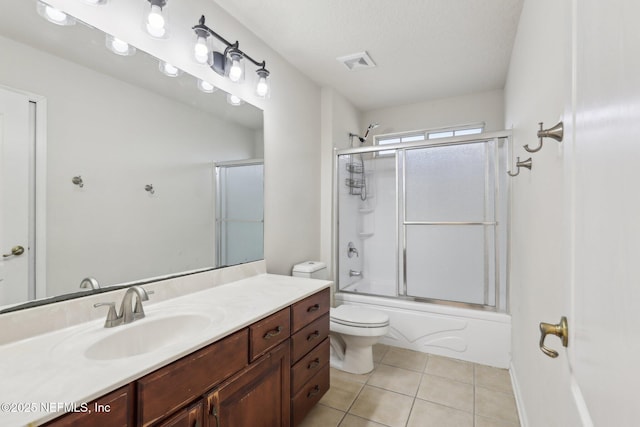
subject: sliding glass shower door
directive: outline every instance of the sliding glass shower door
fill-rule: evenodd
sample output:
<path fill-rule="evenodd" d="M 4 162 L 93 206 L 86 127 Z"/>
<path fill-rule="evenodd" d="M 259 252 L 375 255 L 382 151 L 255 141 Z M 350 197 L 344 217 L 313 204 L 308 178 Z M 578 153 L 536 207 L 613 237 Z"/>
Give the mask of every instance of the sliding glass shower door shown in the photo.
<path fill-rule="evenodd" d="M 403 294 L 412 297 L 491 306 L 495 306 L 499 280 L 496 276 L 499 266 L 499 257 L 497 244 L 498 182 L 498 139 L 470 143 L 409 149 L 402 151 L 401 162 L 402 173 L 401 216 L 401 230 L 404 252 L 404 285 Z"/>
<path fill-rule="evenodd" d="M 341 291 L 383 296 L 390 296 L 422 301 L 465 305 L 504 312 L 507 307 L 507 233 L 508 205 L 507 176 L 508 133 L 504 132 L 491 137 L 479 135 L 339 150 L 336 160 L 337 247 L 335 251 L 337 270 L 336 281 Z"/>
<path fill-rule="evenodd" d="M 228 162 L 216 164 L 216 266 L 234 265 L 263 259 L 264 221 L 264 165 L 261 159 L 252 161 Z"/>

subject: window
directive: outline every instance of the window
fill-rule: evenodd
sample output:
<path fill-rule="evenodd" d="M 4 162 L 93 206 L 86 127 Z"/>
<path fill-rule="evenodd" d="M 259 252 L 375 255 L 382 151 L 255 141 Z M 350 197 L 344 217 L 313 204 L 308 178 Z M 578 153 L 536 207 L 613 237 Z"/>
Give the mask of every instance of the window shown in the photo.
<path fill-rule="evenodd" d="M 484 123 L 476 124 L 443 129 L 419 131 L 414 133 L 409 133 L 401 135 L 390 135 L 375 138 L 375 143 L 379 146 L 399 143 L 420 141 L 457 136 L 462 136 L 482 133 L 484 127 Z M 380 156 L 393 156 L 396 150 L 381 150 L 375 155 Z"/>

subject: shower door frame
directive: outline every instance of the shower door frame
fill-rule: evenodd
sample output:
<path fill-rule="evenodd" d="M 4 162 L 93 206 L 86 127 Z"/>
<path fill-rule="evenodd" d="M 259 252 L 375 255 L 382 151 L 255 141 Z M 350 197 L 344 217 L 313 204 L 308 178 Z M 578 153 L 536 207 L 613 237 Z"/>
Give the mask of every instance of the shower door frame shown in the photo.
<path fill-rule="evenodd" d="M 332 257 L 334 261 L 333 280 L 336 285 L 336 292 L 353 293 L 364 295 L 403 299 L 413 301 L 498 312 L 509 312 L 510 228 L 511 213 L 510 202 L 511 185 L 510 180 L 506 180 L 507 184 L 504 194 L 506 198 L 505 232 L 506 246 L 504 287 L 505 285 L 505 307 L 500 306 L 500 272 L 499 268 L 500 246 L 498 235 L 499 217 L 498 200 L 499 164 L 500 158 L 498 149 L 499 140 L 505 140 L 506 147 L 504 161 L 512 163 L 512 131 L 506 130 L 493 132 L 409 142 L 343 149 L 334 149 L 333 176 L 333 234 Z M 448 224 L 494 226 L 495 298 L 495 305 L 489 305 L 413 296 L 406 295 L 407 284 L 406 279 L 406 225 L 412 225 L 415 221 L 406 222 L 406 202 L 405 175 L 405 157 L 405 150 L 452 146 L 485 142 L 495 140 L 495 195 L 494 222 L 468 222 L 446 223 Z M 338 246 L 340 242 L 339 223 L 339 156 L 372 153 L 395 150 L 396 196 L 395 205 L 396 221 L 396 296 L 384 296 L 340 289 L 339 279 L 340 265 Z M 402 207 L 402 221 L 400 217 Z"/>

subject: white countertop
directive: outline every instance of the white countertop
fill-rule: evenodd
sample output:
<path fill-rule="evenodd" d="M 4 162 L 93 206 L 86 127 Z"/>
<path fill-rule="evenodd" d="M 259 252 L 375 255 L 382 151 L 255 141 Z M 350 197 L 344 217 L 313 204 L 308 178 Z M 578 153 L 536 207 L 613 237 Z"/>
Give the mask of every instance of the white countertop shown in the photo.
<path fill-rule="evenodd" d="M 89 402 L 251 324 L 260 319 L 330 286 L 332 282 L 268 274 L 262 274 L 241 280 L 145 306 L 146 317 L 130 324 L 106 329 L 103 318 L 13 342 L 0 346 L 0 424 L 4 427 L 42 424 L 61 414 L 46 409 L 53 404 L 80 404 Z M 143 322 L 152 322 L 171 315 L 213 314 L 208 325 L 156 350 L 124 358 L 105 360 L 90 360 L 83 354 L 89 346 L 107 336 Z"/>

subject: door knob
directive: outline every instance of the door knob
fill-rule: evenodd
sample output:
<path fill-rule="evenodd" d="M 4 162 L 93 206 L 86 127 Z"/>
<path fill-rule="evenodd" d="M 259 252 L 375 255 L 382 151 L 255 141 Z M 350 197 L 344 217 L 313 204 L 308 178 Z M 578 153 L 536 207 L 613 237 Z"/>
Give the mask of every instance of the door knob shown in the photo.
<path fill-rule="evenodd" d="M 562 316 L 559 324 L 552 324 L 541 322 L 539 326 L 540 328 L 541 336 L 539 346 L 543 353 L 552 358 L 558 357 L 558 352 L 549 348 L 544 345 L 544 341 L 547 335 L 550 334 L 556 335 L 562 339 L 562 345 L 567 348 L 568 344 L 568 328 L 566 316 Z"/>
<path fill-rule="evenodd" d="M 16 246 L 11 249 L 11 253 L 9 254 L 3 254 L 3 258 L 9 257 L 12 256 L 18 256 L 23 254 L 24 252 L 24 248 L 21 246 Z"/>

